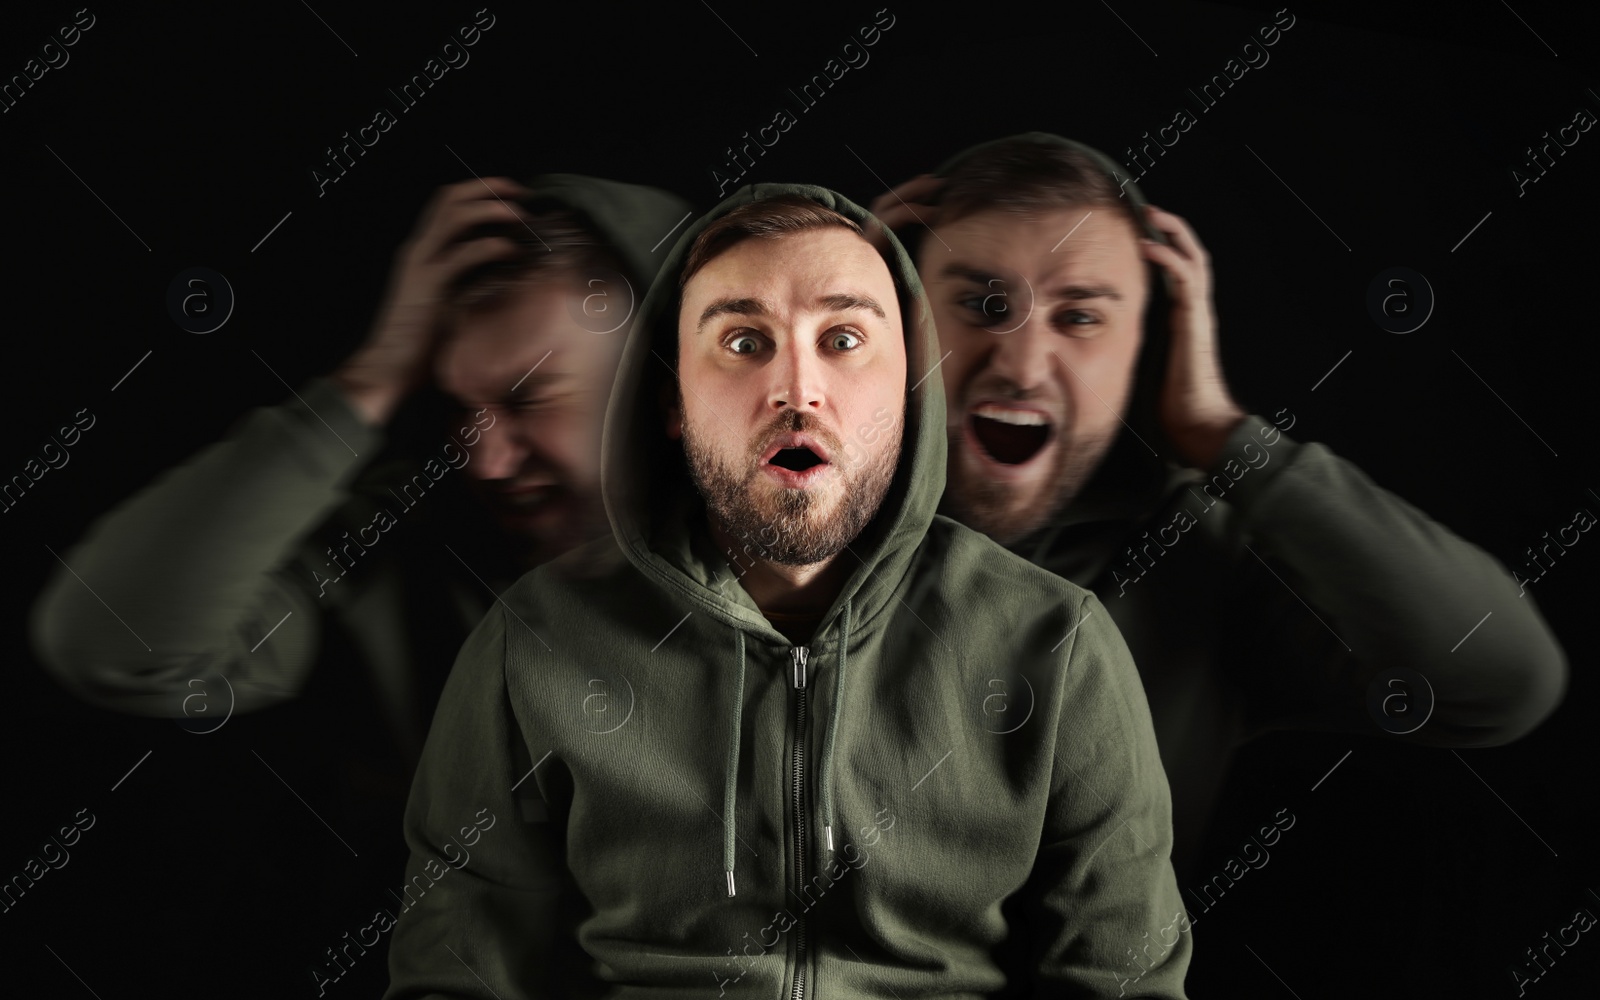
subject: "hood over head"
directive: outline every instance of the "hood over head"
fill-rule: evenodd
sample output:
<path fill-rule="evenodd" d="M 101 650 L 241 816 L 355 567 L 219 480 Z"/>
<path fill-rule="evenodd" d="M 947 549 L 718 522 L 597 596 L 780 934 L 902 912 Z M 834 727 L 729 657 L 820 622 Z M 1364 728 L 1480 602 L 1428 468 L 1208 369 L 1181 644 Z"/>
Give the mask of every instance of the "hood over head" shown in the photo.
<path fill-rule="evenodd" d="M 679 280 L 694 240 L 713 221 L 746 204 L 785 195 L 798 195 L 844 215 L 870 232 L 880 224 L 866 210 L 833 191 L 811 185 L 766 183 L 744 186 L 682 232 L 645 299 L 623 354 L 607 414 L 604 435 L 603 493 L 616 540 L 627 557 L 649 577 L 681 593 L 690 604 L 739 628 L 769 636 L 778 634 L 741 587 L 728 587 L 726 560 L 697 550 L 685 525 L 704 523 L 704 506 L 689 475 L 682 445 L 666 436 L 665 392 L 677 379 Z M 900 458 L 891 486 L 873 521 L 839 558 L 860 562 L 818 627 L 823 631 L 848 600 L 860 622 L 883 607 L 932 520 L 945 478 L 945 400 L 936 362 L 939 357 L 937 338 L 915 266 L 897 239 L 885 232 L 887 248 L 880 252 L 894 278 L 903 320 L 907 363 L 904 430 Z M 851 428 L 840 428 L 841 437 L 849 438 Z"/>
<path fill-rule="evenodd" d="M 521 202 L 525 207 L 536 207 L 541 203 L 547 203 L 579 213 L 605 239 L 627 267 L 630 281 L 636 282 L 634 305 L 638 303 L 654 277 L 664 255 L 660 246 L 673 227 L 692 211 L 689 203 L 674 195 L 655 188 L 574 174 L 550 173 L 537 175 L 523 182 L 530 192 Z"/>
<path fill-rule="evenodd" d="M 522 182 L 529 192 L 519 203 L 528 209 L 555 208 L 572 213 L 600 238 L 604 248 L 623 265 L 633 295 L 627 307 L 634 313 L 665 255 L 664 237 L 692 211 L 690 204 L 678 196 L 656 188 L 572 173 L 547 173 L 530 176 Z M 416 470 L 417 453 L 436 450 L 435 440 L 456 410 L 455 404 L 431 384 L 408 399 L 388 426 L 382 453 L 357 487 L 381 502 L 390 496 L 389 488 L 407 482 Z M 455 476 L 443 494 L 449 499 L 418 513 L 422 518 L 435 517 L 444 523 L 470 526 L 461 539 L 472 564 L 490 567 L 494 577 L 512 579 L 520 572 L 505 549 L 503 536 L 482 518 L 482 509 Z M 614 335 L 625 336 L 626 327 Z"/>
<path fill-rule="evenodd" d="M 906 392 L 901 453 L 889 489 L 874 518 L 837 558 L 855 564 L 834 602 L 822 616 L 811 643 L 837 642 L 840 670 L 823 746 L 820 783 L 827 851 L 832 851 L 834 731 L 840 716 L 850 635 L 896 604 L 894 594 L 926 536 L 945 484 L 945 394 L 937 367 L 938 341 L 920 280 L 905 249 L 866 210 L 831 190 L 810 185 L 761 183 L 743 187 L 683 231 L 649 290 L 624 350 L 604 425 L 602 491 L 618 549 L 634 566 L 688 612 L 698 612 L 729 627 L 727 656 L 736 663 L 727 768 L 724 791 L 724 862 L 729 896 L 734 892 L 736 781 L 747 640 L 791 646 L 759 609 L 709 539 L 705 507 L 689 473 L 682 444 L 666 435 L 666 408 L 677 371 L 679 284 L 690 248 L 709 224 L 743 205 L 784 195 L 798 195 L 835 211 L 883 238 L 880 253 L 893 277 L 901 311 L 906 353 Z M 804 678 L 807 647 L 791 648 L 797 677 Z M 853 429 L 839 428 L 841 438 L 847 440 Z"/>

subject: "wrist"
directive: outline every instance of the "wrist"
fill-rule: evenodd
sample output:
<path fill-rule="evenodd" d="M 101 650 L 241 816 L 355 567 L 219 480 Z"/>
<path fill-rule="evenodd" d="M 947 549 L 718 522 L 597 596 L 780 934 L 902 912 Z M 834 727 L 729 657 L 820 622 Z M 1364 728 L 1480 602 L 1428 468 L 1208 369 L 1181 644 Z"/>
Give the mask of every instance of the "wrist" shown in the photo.
<path fill-rule="evenodd" d="M 396 380 L 378 374 L 358 364 L 347 363 L 329 377 L 339 388 L 353 411 L 369 426 L 381 427 L 387 424 L 404 395 L 404 390 Z"/>
<path fill-rule="evenodd" d="M 1169 435 L 1181 461 L 1187 466 L 1203 470 L 1211 469 L 1221 455 L 1227 442 L 1234 432 L 1247 418 L 1247 414 L 1235 407 L 1227 413 L 1187 426 L 1177 433 Z"/>

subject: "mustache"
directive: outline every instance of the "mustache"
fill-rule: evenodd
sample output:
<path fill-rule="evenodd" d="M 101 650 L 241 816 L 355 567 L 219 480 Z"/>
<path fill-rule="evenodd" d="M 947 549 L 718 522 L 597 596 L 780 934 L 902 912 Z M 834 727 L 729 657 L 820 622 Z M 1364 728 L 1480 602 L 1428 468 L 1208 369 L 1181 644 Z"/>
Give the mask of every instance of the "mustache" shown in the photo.
<path fill-rule="evenodd" d="M 965 386 L 962 395 L 962 401 L 965 406 L 975 399 L 985 397 L 995 397 L 1017 402 L 1043 402 L 1065 404 L 1065 400 L 1058 400 L 1039 390 L 1025 390 L 1017 383 L 1002 376 L 990 376 L 980 375 Z"/>
<path fill-rule="evenodd" d="M 755 439 L 751 451 L 752 459 L 758 459 L 775 438 L 785 433 L 805 433 L 816 437 L 828 450 L 830 455 L 837 455 L 843 450 L 839 439 L 823 425 L 820 419 L 811 414 L 796 410 L 787 410 L 776 419 L 773 424 Z"/>

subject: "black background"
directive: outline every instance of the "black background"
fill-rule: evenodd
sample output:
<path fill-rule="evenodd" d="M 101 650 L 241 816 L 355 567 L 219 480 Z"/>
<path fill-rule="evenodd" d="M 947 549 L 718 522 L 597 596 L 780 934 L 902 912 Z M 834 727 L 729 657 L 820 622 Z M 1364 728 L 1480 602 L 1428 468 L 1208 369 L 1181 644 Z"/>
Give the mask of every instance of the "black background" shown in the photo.
<path fill-rule="evenodd" d="M 361 127 L 482 6 L 449 4 L 321 3 L 91 7 L 97 22 L 1 121 L 6 321 L 0 475 L 18 473 L 51 431 L 85 406 L 98 418 L 62 469 L 49 472 L 0 521 L 5 594 L 2 870 L 14 871 L 81 808 L 98 817 L 61 870 L 50 872 L 0 920 L 0 977 L 52 996 L 316 996 L 307 970 L 386 899 L 387 882 L 369 885 L 332 914 L 309 903 L 347 850 L 259 763 L 296 742 L 297 706 L 236 718 L 209 736 L 84 707 L 41 672 L 26 641 L 26 608 L 91 520 L 224 431 L 240 414 L 333 367 L 366 335 L 395 249 L 435 187 L 477 175 L 580 172 L 674 189 L 702 212 L 720 199 L 711 172 L 742 132 L 758 128 L 880 8 L 872 4 L 791 7 L 682 2 L 649 6 L 490 4 L 496 23 L 420 103 L 320 197 L 311 173 L 343 131 Z M 1596 14 L 1562 2 L 1318 5 L 1296 1 L 1294 27 L 1140 181 L 1151 200 L 1189 220 L 1213 257 L 1224 366 L 1236 398 L 1257 414 L 1292 409 L 1295 439 L 1320 441 L 1507 565 L 1600 500 L 1591 427 L 1599 131 L 1586 132 L 1521 198 L 1511 173 L 1538 137 L 1600 107 Z M 1593 834 L 1597 540 L 1586 536 L 1531 590 L 1568 653 L 1572 686 L 1554 718 L 1514 746 L 1452 754 L 1361 738 L 1278 733 L 1241 751 L 1205 856 L 1214 870 L 1281 807 L 1298 818 L 1263 869 L 1242 880 L 1197 923 L 1192 996 L 1517 996 L 1508 968 L 1582 907 L 1600 916 L 1600 859 Z M 895 25 L 744 179 L 821 183 L 862 203 L 974 142 L 1035 129 L 1082 139 L 1120 159 L 1141 132 L 1158 128 L 1280 8 L 1151 2 L 929 5 L 894 2 Z M 223 329 L 201 337 L 180 330 L 165 307 L 169 282 L 195 264 L 225 274 L 239 301 Z M 1364 304 L 1372 277 L 1397 264 L 1423 273 L 1437 298 L 1428 324 L 1407 336 L 1380 331 Z M 15 73 L 77 8 L 45 3 L 8 16 L 0 72 Z M 1545 997 L 1593 996 L 1600 946 L 1587 935 L 1527 991 Z M 376 995 L 386 979 L 371 955 L 327 995 Z M 312 805 L 326 775 L 279 772 Z"/>

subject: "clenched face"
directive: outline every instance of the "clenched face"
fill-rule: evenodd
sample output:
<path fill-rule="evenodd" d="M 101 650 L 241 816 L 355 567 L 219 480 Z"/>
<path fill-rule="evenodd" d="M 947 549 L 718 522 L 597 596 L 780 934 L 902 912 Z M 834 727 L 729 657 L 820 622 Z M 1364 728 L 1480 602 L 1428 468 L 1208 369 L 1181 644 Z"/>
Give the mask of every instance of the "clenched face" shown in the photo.
<path fill-rule="evenodd" d="M 478 495 L 488 504 L 502 529 L 529 545 L 529 562 L 541 562 L 609 531 L 600 490 L 601 438 L 605 409 L 625 334 L 619 331 L 600 335 L 585 328 L 575 317 L 583 315 L 585 288 L 576 278 L 566 274 L 528 283 L 492 309 L 475 312 L 460 320 L 451 338 L 442 344 L 435 369 L 439 385 L 465 407 L 492 414 L 465 468 Z"/>
<path fill-rule="evenodd" d="M 669 416 L 668 434 L 682 437 L 693 478 L 726 545 L 750 545 L 751 553 L 775 563 L 809 566 L 829 560 L 857 537 L 882 504 L 899 458 L 905 407 L 906 358 L 903 328 L 894 283 L 886 264 L 866 241 L 842 227 L 798 231 L 778 239 L 746 238 L 706 263 L 684 287 L 678 322 L 680 400 Z M 872 447 L 846 444 L 871 439 Z"/>
<path fill-rule="evenodd" d="M 1147 278 L 1132 224 L 1107 206 L 1071 206 L 1024 215 L 1002 210 L 984 210 L 937 227 L 919 248 L 919 271 L 931 303 L 943 352 L 950 352 L 941 367 L 947 398 L 949 453 L 947 490 L 957 518 L 1006 545 L 1043 525 L 1076 494 L 1104 456 L 1119 429 L 1140 346 Z"/>

